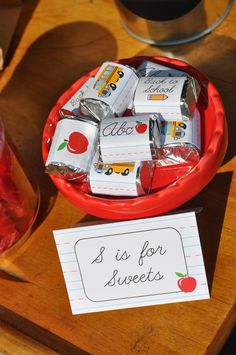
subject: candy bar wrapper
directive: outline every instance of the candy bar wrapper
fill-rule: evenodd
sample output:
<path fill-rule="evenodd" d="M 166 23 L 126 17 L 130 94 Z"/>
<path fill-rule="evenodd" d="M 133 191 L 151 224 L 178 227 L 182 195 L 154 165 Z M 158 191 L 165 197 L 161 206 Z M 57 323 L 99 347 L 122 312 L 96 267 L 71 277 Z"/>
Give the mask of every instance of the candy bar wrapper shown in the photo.
<path fill-rule="evenodd" d="M 155 63 L 151 61 L 145 61 L 137 68 L 138 73 L 142 76 L 149 77 L 186 77 L 188 74 L 185 72 L 165 66 Z"/>
<path fill-rule="evenodd" d="M 158 129 L 155 115 L 142 114 L 144 115 L 123 117 L 119 118 L 107 118 L 102 121 L 100 127 L 100 152 L 102 161 L 109 162 L 123 162 L 153 160 L 156 156 L 156 149 L 161 143 L 161 138 L 158 134 Z"/>
<path fill-rule="evenodd" d="M 160 114 L 165 121 L 178 121 L 187 120 L 191 118 L 195 109 L 199 94 L 199 86 L 197 82 L 194 78 L 186 77 L 141 77 L 137 86 L 134 99 L 134 112 L 137 114 L 147 112 Z"/>
<path fill-rule="evenodd" d="M 62 176 L 66 179 L 71 180 L 77 179 L 81 181 L 85 180 L 89 171 L 92 160 L 96 151 L 98 138 L 98 125 L 93 122 L 82 120 L 84 119 L 72 119 L 64 118 L 58 122 L 56 128 L 50 149 L 46 163 L 46 172 L 58 176 Z"/>
<path fill-rule="evenodd" d="M 94 116 L 99 121 L 106 117 L 122 116 L 127 107 L 129 106 L 133 99 L 134 92 L 138 82 L 139 76 L 135 69 L 118 63 L 108 62 L 104 62 L 94 78 L 94 84 L 87 89 L 83 96 L 83 98 L 80 103 L 80 110 L 82 114 L 88 114 Z"/>
<path fill-rule="evenodd" d="M 91 167 L 89 178 L 89 183 L 90 189 L 93 194 L 97 194 L 119 196 L 134 196 L 134 197 L 142 195 L 149 193 L 153 172 L 153 162 L 149 161 L 143 162 L 117 162 L 113 163 L 101 162 L 95 159 Z"/>
<path fill-rule="evenodd" d="M 95 125 L 98 125 L 98 123 L 96 119 L 94 117 L 87 115 L 81 116 L 77 114 L 79 113 L 74 113 L 75 111 L 74 112 L 61 108 L 59 112 L 61 119 L 69 119 L 80 120 L 87 121 L 91 123 L 95 123 Z"/>
<path fill-rule="evenodd" d="M 157 165 L 162 166 L 177 164 L 188 163 L 197 163 L 200 159 L 201 145 L 200 136 L 201 138 L 200 121 L 200 115 L 198 110 L 195 110 L 193 119 L 185 122 L 170 122 L 162 121 L 160 129 L 162 133 L 162 146 L 158 150 L 158 156 Z"/>
<path fill-rule="evenodd" d="M 68 111 L 73 113 L 74 115 L 79 116 L 80 114 L 79 108 L 80 104 L 80 100 L 81 100 L 85 92 L 89 87 L 93 85 L 94 79 L 93 77 L 90 77 L 80 88 L 63 106 L 61 112 L 60 110 L 60 114 L 62 118 L 64 117 L 64 113 Z"/>

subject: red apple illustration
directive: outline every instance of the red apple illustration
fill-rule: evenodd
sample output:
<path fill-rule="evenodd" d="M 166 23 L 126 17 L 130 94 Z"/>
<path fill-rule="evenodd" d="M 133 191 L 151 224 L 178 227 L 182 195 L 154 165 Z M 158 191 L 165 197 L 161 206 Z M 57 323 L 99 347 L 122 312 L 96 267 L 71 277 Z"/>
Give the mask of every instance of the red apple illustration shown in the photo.
<path fill-rule="evenodd" d="M 195 290 L 197 283 L 195 278 L 194 277 L 190 277 L 181 273 L 177 272 L 176 271 L 176 275 L 181 278 L 177 281 L 179 288 L 184 292 L 193 292 Z"/>
<path fill-rule="evenodd" d="M 85 152 L 86 152 L 87 148 L 89 143 L 86 137 L 80 132 L 72 132 L 70 135 L 68 140 L 66 139 L 60 144 L 57 150 L 61 150 L 67 147 L 67 149 L 70 153 L 77 154 L 81 154 Z"/>
<path fill-rule="evenodd" d="M 137 123 L 135 127 L 136 131 L 140 134 L 145 133 L 145 132 L 147 128 L 147 124 L 143 123 L 140 121 L 136 121 L 136 123 Z"/>

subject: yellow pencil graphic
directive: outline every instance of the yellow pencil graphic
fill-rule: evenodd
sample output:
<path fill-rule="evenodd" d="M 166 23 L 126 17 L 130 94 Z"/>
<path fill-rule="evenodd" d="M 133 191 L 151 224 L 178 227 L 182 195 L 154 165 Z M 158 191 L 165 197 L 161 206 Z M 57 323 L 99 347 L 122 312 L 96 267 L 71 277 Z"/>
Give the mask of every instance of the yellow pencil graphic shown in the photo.
<path fill-rule="evenodd" d="M 169 97 L 165 94 L 148 94 L 147 99 L 148 100 L 155 100 L 162 101 L 167 99 Z"/>

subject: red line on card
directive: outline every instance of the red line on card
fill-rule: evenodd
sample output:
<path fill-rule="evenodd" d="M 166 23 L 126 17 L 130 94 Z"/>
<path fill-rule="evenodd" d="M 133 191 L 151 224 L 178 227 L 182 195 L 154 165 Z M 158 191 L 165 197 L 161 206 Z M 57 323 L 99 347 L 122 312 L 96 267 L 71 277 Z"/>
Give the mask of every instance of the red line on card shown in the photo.
<path fill-rule="evenodd" d="M 123 153 L 109 154 L 103 154 L 103 156 L 121 156 L 125 155 L 126 157 L 126 155 L 143 154 L 143 153 L 146 154 L 150 153 L 150 151 L 142 151 L 140 152 L 127 153 Z"/>
<path fill-rule="evenodd" d="M 176 115 L 180 116 L 180 112 L 166 112 L 162 111 L 161 114 L 175 115 Z M 148 106 L 150 105 L 146 105 L 144 106 Z M 140 105 L 143 106 L 145 105 Z"/>
<path fill-rule="evenodd" d="M 174 115 L 172 114 L 176 115 L 180 115 L 180 113 L 178 112 L 161 112 L 164 114 L 171 114 Z"/>
<path fill-rule="evenodd" d="M 75 302 L 79 300 L 83 300 L 85 298 L 81 297 L 83 298 L 72 299 L 68 299 L 71 301 L 69 302 Z"/>
<path fill-rule="evenodd" d="M 97 186 L 99 187 L 95 186 L 92 186 L 92 188 L 97 189 L 107 190 L 118 191 L 130 191 L 132 192 L 137 190 L 133 189 L 129 189 L 117 188 L 112 188 L 108 187 L 110 188 L 103 186 L 105 187 L 101 187 Z"/>

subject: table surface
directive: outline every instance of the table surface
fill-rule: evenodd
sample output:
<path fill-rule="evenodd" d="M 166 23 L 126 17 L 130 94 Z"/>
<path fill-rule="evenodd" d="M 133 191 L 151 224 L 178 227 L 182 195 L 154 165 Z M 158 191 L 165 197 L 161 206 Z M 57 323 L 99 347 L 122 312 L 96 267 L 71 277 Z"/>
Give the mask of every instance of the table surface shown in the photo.
<path fill-rule="evenodd" d="M 72 0 L 27 0 L 24 5 L 20 25 L 14 39 L 16 49 L 13 58 L 0 77 L 0 111 L 10 136 L 27 166 L 33 173 L 38 181 L 41 193 L 41 205 L 34 232 L 24 245 L 12 255 L 8 257 L 10 265 L 26 276 L 29 282 L 18 282 L 2 273 L 0 280 L 0 318 L 46 345 L 61 353 L 128 354 L 194 354 L 217 354 L 235 324 L 235 285 L 236 281 L 235 236 L 236 227 L 235 208 L 236 203 L 235 156 L 236 107 L 235 102 L 236 80 L 236 1 L 225 21 L 206 37 L 192 43 L 174 47 L 157 48 L 137 41 L 129 36 L 121 26 L 118 12 L 113 2 L 109 0 L 80 1 Z M 70 227 L 81 222 L 89 222 L 97 219 L 75 208 L 56 190 L 48 176 L 44 173 L 41 155 L 41 137 L 47 115 L 59 96 L 78 78 L 106 60 L 129 57 L 139 55 L 161 55 L 178 58 L 189 63 L 207 75 L 219 90 L 225 106 L 229 128 L 229 145 L 224 162 L 211 182 L 194 198 L 182 208 L 204 208 L 197 218 L 211 296 L 209 300 L 172 304 L 72 316 L 51 230 Z"/>

